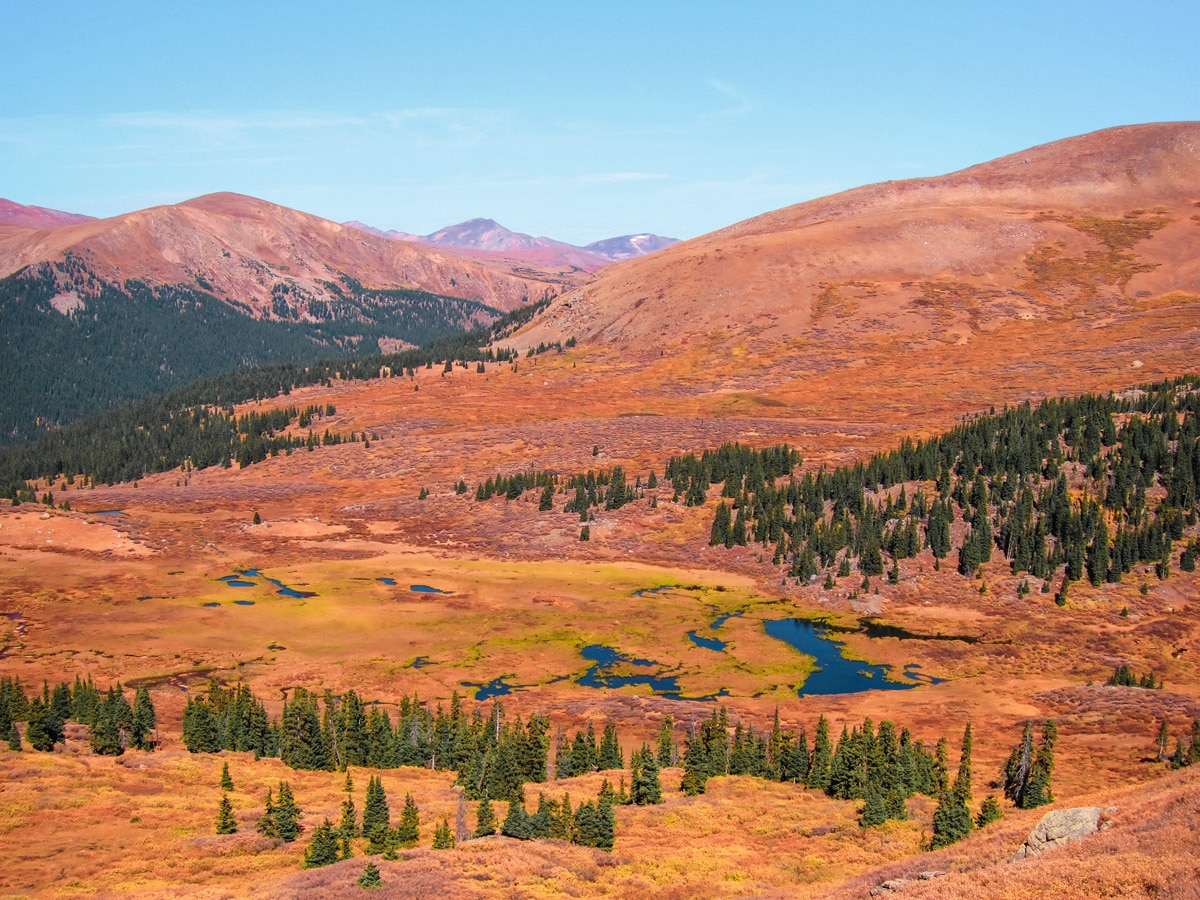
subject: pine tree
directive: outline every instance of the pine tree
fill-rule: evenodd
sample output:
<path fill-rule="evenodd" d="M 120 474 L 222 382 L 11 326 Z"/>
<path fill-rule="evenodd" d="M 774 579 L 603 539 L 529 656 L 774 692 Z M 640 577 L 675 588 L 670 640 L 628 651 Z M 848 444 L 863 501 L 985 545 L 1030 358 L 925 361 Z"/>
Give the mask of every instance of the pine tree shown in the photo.
<path fill-rule="evenodd" d="M 294 842 L 299 834 L 299 818 L 302 812 L 296 803 L 288 782 L 280 781 L 277 794 L 277 800 L 274 812 L 275 827 L 279 838 L 286 842 Z"/>
<path fill-rule="evenodd" d="M 816 790 L 824 790 L 828 788 L 830 783 L 830 773 L 832 754 L 827 720 L 822 714 L 819 719 L 814 742 L 811 762 L 805 783 L 808 788 Z"/>
<path fill-rule="evenodd" d="M 620 769 L 624 768 L 624 759 L 618 740 L 615 723 L 610 722 L 606 724 L 597 756 L 597 768 L 602 771 Z"/>
<path fill-rule="evenodd" d="M 435 830 L 432 846 L 432 850 L 438 850 L 453 849 L 455 846 L 455 839 L 448 824 L 448 820 L 444 819 Z"/>
<path fill-rule="evenodd" d="M 675 766 L 676 758 L 676 749 L 672 716 L 666 715 L 661 723 L 657 754 L 657 762 L 660 768 Z"/>
<path fill-rule="evenodd" d="M 256 826 L 256 830 L 265 837 L 276 838 L 280 837 L 276 819 L 276 810 L 271 789 L 269 789 L 266 797 L 264 814 L 260 818 Z"/>
<path fill-rule="evenodd" d="M 20 734 L 15 723 L 10 723 L 7 734 L 7 740 L 9 751 L 19 752 L 23 749 Z"/>
<path fill-rule="evenodd" d="M 976 827 L 983 828 L 992 822 L 1002 818 L 1002 814 L 999 802 L 994 796 L 988 796 L 983 802 L 979 813 L 975 821 Z"/>
<path fill-rule="evenodd" d="M 223 790 L 228 791 L 233 790 L 234 786 L 229 771 L 228 763 L 224 761 L 222 768 L 220 779 L 220 786 Z"/>
<path fill-rule="evenodd" d="M 419 816 L 417 807 L 411 793 L 406 793 L 405 801 L 395 833 L 396 843 L 401 847 L 414 847 L 419 841 Z"/>
<path fill-rule="evenodd" d="M 237 822 L 233 814 L 232 806 L 227 794 L 223 793 L 219 807 L 216 826 L 216 833 L 219 835 L 231 834 L 237 832 Z"/>
<path fill-rule="evenodd" d="M 955 843 L 970 833 L 973 823 L 968 809 L 960 796 L 951 790 L 942 796 L 935 811 L 933 819 L 933 831 L 930 849 L 935 850 Z"/>
<path fill-rule="evenodd" d="M 973 742 L 971 726 L 968 722 L 964 732 L 958 772 L 952 787 L 952 792 L 961 798 L 964 804 L 970 801 L 972 797 L 971 786 L 972 769 L 971 760 Z"/>
<path fill-rule="evenodd" d="M 303 868 L 314 868 L 326 866 L 338 862 L 340 857 L 338 837 L 328 817 L 314 831 L 309 847 L 305 849 Z"/>
<path fill-rule="evenodd" d="M 1157 744 L 1156 761 L 1163 762 L 1167 757 L 1166 750 L 1169 739 L 1169 722 L 1165 717 L 1161 723 L 1157 740 Z"/>
<path fill-rule="evenodd" d="M 863 828 L 874 827 L 883 824 L 888 818 L 886 812 L 883 795 L 877 785 L 872 784 L 868 789 L 865 799 L 865 803 L 860 815 L 859 825 Z"/>
<path fill-rule="evenodd" d="M 386 850 L 391 841 L 390 814 L 386 797 L 379 776 L 372 776 L 369 782 L 362 821 L 362 834 L 369 842 L 366 853 L 377 854 Z"/>
<path fill-rule="evenodd" d="M 357 885 L 365 889 L 369 889 L 383 886 L 383 882 L 379 868 L 374 862 L 369 861 L 366 865 L 363 872 L 357 880 Z"/>
<path fill-rule="evenodd" d="M 602 798 L 598 803 L 596 817 L 596 842 L 592 845 L 599 849 L 611 851 L 615 842 L 615 818 L 614 805 L 611 799 Z"/>
<path fill-rule="evenodd" d="M 136 749 L 145 751 L 152 750 L 155 745 L 153 737 L 157 724 L 156 712 L 146 686 L 140 686 L 136 692 L 134 705 L 132 711 L 132 719 L 130 731 L 131 744 Z"/>
<path fill-rule="evenodd" d="M 352 797 L 348 795 L 343 802 L 338 829 L 347 841 L 360 835 L 356 808 Z"/>
<path fill-rule="evenodd" d="M 501 835 L 522 840 L 530 840 L 532 833 L 532 826 L 527 812 L 522 803 L 514 801 L 509 803 L 507 814 L 501 828 Z"/>
<path fill-rule="evenodd" d="M 29 703 L 28 712 L 28 719 L 25 734 L 25 739 L 35 751 L 52 752 L 55 741 L 53 733 L 48 720 L 49 712 L 40 699 L 36 697 Z"/>
<path fill-rule="evenodd" d="M 630 788 L 630 802 L 637 805 L 649 805 L 662 803 L 662 792 L 657 761 L 649 746 L 644 744 L 641 750 L 634 752 L 632 760 L 632 776 Z"/>
<path fill-rule="evenodd" d="M 489 799 L 485 796 L 480 803 L 477 814 L 477 825 L 475 833 L 475 837 L 484 837 L 496 834 L 497 824 L 497 820 Z"/>

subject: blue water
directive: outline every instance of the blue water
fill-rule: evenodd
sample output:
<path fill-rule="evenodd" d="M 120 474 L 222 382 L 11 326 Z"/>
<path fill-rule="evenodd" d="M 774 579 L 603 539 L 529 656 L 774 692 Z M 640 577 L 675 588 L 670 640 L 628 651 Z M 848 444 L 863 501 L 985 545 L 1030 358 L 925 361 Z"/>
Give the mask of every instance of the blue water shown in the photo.
<path fill-rule="evenodd" d="M 240 606 L 248 606 L 255 605 L 255 602 L 250 600 L 234 600 L 233 603 Z"/>
<path fill-rule="evenodd" d="M 109 510 L 104 510 L 96 511 L 90 514 L 97 515 L 119 515 L 123 514 L 123 510 L 117 509 L 111 509 Z"/>
<path fill-rule="evenodd" d="M 629 686 L 648 686 L 656 695 L 667 699 L 712 700 L 729 695 L 723 688 L 715 694 L 699 697 L 684 697 L 677 680 L 678 676 L 668 674 L 661 669 L 661 664 L 653 660 L 630 657 L 610 647 L 594 644 L 582 648 L 581 655 L 595 664 L 575 680 L 582 686 L 602 689 Z M 608 670 L 620 663 L 641 667 L 660 666 L 657 674 L 615 674 Z"/>
<path fill-rule="evenodd" d="M 276 586 L 278 594 L 292 598 L 307 598 L 317 596 L 316 592 L 299 591 L 288 586 L 276 579 L 268 578 L 264 577 L 266 581 Z"/>
<path fill-rule="evenodd" d="M 504 684 L 504 679 L 510 676 L 501 676 L 487 683 L 460 682 L 464 687 L 475 688 L 474 700 L 481 701 L 511 694 L 514 689 L 520 686 Z"/>
<path fill-rule="evenodd" d="M 317 596 L 316 592 L 301 591 L 290 587 L 278 580 L 261 575 L 260 570 L 253 568 L 244 570 L 238 570 L 237 574 L 222 576 L 216 580 L 224 582 L 229 586 L 242 588 L 256 586 L 255 582 L 244 580 L 248 577 L 261 577 L 267 582 L 275 586 L 278 594 L 286 597 L 302 599 Z"/>
<path fill-rule="evenodd" d="M 742 616 L 744 611 L 740 610 L 734 612 L 721 614 L 715 619 L 710 626 L 710 629 L 715 630 L 719 629 L 728 619 Z"/>
<path fill-rule="evenodd" d="M 653 588 L 634 590 L 633 596 L 638 597 L 643 597 L 648 594 L 656 594 L 670 589 L 671 585 L 664 585 Z"/>
<path fill-rule="evenodd" d="M 215 602 L 207 602 L 202 605 L 205 607 L 219 607 L 221 603 L 213 601 Z"/>
<path fill-rule="evenodd" d="M 427 585 L 413 584 L 415 585 L 410 585 L 410 591 L 420 593 L 445 594 L 449 594 L 454 593 L 451 591 L 438 589 Z"/>
<path fill-rule="evenodd" d="M 892 667 L 847 659 L 844 655 L 845 646 L 830 635 L 830 630 L 823 623 L 794 618 L 764 621 L 764 629 L 768 635 L 788 644 L 806 655 L 814 657 L 817 665 L 797 692 L 799 696 L 853 693 L 869 690 L 902 690 L 911 688 L 921 683 L 939 683 L 934 679 L 925 678 L 911 671 L 914 667 L 908 665 L 903 671 L 906 681 L 890 681 L 886 679 Z"/>
<path fill-rule="evenodd" d="M 727 648 L 727 643 L 718 639 L 699 636 L 695 631 L 689 631 L 687 637 L 696 645 L 703 648 L 719 652 L 723 652 Z"/>
<path fill-rule="evenodd" d="M 385 585 L 391 586 L 395 586 L 396 582 L 394 578 L 386 577 L 381 577 L 376 580 Z"/>
<path fill-rule="evenodd" d="M 406 666 L 410 668 L 419 669 L 436 664 L 426 656 L 417 656 Z"/>

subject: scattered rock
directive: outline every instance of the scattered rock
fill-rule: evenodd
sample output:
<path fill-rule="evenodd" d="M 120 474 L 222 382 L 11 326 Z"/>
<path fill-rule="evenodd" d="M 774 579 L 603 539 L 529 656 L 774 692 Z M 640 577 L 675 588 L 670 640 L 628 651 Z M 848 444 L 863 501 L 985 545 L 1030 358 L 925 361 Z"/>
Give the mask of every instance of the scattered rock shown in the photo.
<path fill-rule="evenodd" d="M 884 896 L 891 893 L 899 893 L 914 880 L 910 878 L 896 878 L 885 881 L 870 890 L 870 895 L 875 897 Z M 916 880 L 925 881 L 943 877 L 948 873 L 944 871 L 930 870 L 920 872 L 915 875 Z"/>
<path fill-rule="evenodd" d="M 1066 843 L 1078 840 L 1108 826 L 1107 822 L 1101 825 L 1102 816 L 1107 812 L 1113 812 L 1099 807 L 1084 807 L 1051 811 L 1045 815 L 1013 857 L 1013 861 L 1040 854 L 1048 850 Z"/>

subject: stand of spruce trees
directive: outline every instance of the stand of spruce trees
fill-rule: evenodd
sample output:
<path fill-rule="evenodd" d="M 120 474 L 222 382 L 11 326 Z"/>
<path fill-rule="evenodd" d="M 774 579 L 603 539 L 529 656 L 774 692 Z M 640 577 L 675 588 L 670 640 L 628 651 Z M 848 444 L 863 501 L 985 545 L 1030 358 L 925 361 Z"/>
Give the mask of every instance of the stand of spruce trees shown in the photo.
<path fill-rule="evenodd" d="M 88 726 L 90 749 L 100 755 L 122 755 L 127 749 L 152 750 L 156 745 L 157 714 L 148 691 L 143 685 L 136 690 L 132 707 L 120 683 L 102 692 L 88 679 L 77 676 L 73 685 L 61 681 L 53 690 L 44 681 L 40 695 L 27 696 L 19 677 L 0 677 L 0 738 L 6 739 L 12 749 L 20 749 L 22 743 L 15 723 L 26 721 L 25 740 L 34 750 L 48 752 L 65 740 L 65 725 L 69 721 Z"/>

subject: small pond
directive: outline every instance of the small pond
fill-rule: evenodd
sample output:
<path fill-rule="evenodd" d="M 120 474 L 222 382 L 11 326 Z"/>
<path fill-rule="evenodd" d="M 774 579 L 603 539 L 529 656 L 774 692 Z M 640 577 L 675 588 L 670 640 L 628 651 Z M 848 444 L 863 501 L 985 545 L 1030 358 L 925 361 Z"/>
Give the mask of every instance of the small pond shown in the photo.
<path fill-rule="evenodd" d="M 410 592 L 436 594 L 452 594 L 452 591 L 439 589 L 431 586 L 420 584 L 410 585 Z"/>
<path fill-rule="evenodd" d="M 519 685 L 510 685 L 505 683 L 505 679 L 512 676 L 501 676 L 487 683 L 459 682 L 462 686 L 475 689 L 474 700 L 481 701 L 511 694 L 514 689 L 520 687 Z"/>
<path fill-rule="evenodd" d="M 260 570 L 253 568 L 244 570 L 235 570 L 237 574 L 222 576 L 216 580 L 224 582 L 227 586 L 240 588 L 255 587 L 258 583 L 246 579 L 250 578 L 261 578 L 276 588 L 276 593 L 282 596 L 301 599 L 317 596 L 315 592 L 302 591 L 293 588 L 276 579 L 271 578 L 261 574 Z"/>
<path fill-rule="evenodd" d="M 726 651 L 727 643 L 715 638 L 699 636 L 695 630 L 687 632 L 688 638 L 697 646 L 714 651 L 721 652 Z"/>
<path fill-rule="evenodd" d="M 678 676 L 669 674 L 657 661 L 632 657 L 621 653 L 614 648 L 593 643 L 581 649 L 581 655 L 594 663 L 585 673 L 576 679 L 576 683 L 591 688 L 618 688 L 628 686 L 647 686 L 657 695 L 667 699 L 714 700 L 718 697 L 728 695 L 724 688 L 716 694 L 699 697 L 684 697 L 678 684 Z M 657 673 L 636 673 L 618 674 L 610 671 L 619 665 L 626 667 L 658 667 Z"/>
<path fill-rule="evenodd" d="M 379 582 L 385 585 L 390 586 L 395 586 L 397 583 L 395 579 L 390 577 L 382 577 L 375 579 Z"/>
<path fill-rule="evenodd" d="M 233 600 L 234 605 L 245 606 L 250 606 L 255 605 L 255 601 L 249 600 Z"/>
<path fill-rule="evenodd" d="M 831 630 L 825 623 L 798 618 L 764 621 L 764 629 L 768 635 L 784 642 L 801 652 L 815 658 L 815 667 L 798 691 L 799 696 L 853 693 L 868 690 L 905 690 L 921 684 L 934 684 L 942 682 L 916 672 L 917 666 L 906 666 L 903 671 L 904 681 L 887 680 L 892 667 L 848 659 L 844 656 L 845 646 L 831 635 Z"/>

